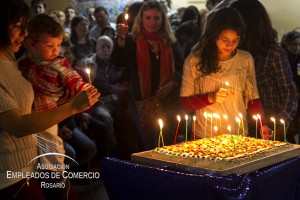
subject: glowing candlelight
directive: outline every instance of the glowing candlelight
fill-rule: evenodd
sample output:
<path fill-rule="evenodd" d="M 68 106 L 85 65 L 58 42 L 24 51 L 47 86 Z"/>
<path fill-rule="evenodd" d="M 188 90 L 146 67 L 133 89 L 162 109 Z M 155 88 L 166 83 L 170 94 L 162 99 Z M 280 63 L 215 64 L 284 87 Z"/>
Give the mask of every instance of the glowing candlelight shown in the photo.
<path fill-rule="evenodd" d="M 242 124 L 243 136 L 245 136 L 245 132 L 244 125 L 243 115 L 240 113 L 239 112 L 239 116 L 241 119 Z"/>
<path fill-rule="evenodd" d="M 259 118 L 260 124 L 260 128 L 261 126 L 260 130 L 262 130 L 262 122 L 261 117 L 258 113 L 257 116 L 258 120 Z"/>
<path fill-rule="evenodd" d="M 206 136 L 207 122 L 207 114 L 208 113 L 204 112 L 205 121 L 204 134 L 204 139 Z"/>
<path fill-rule="evenodd" d="M 227 128 L 229 132 L 229 133 L 231 136 L 232 141 L 234 146 L 234 155 L 236 155 L 236 149 L 235 144 L 231 131 L 231 127 L 229 124 Z"/>
<path fill-rule="evenodd" d="M 128 24 L 128 20 L 129 16 L 126 12 L 125 17 L 125 24 L 127 25 Z"/>
<path fill-rule="evenodd" d="M 283 124 L 284 128 L 284 142 L 286 142 L 286 130 L 285 121 L 282 119 L 280 119 L 280 122 Z"/>
<path fill-rule="evenodd" d="M 90 69 L 90 68 L 86 68 L 86 72 L 88 76 L 89 82 L 91 84 Z"/>
<path fill-rule="evenodd" d="M 241 121 L 239 117 L 237 117 L 235 118 L 237 123 L 238 123 L 238 134 L 239 136 L 240 125 Z"/>
<path fill-rule="evenodd" d="M 174 140 L 174 144 L 175 146 L 176 142 L 178 134 L 178 130 L 180 125 L 181 118 L 178 114 L 177 116 L 178 124 L 177 125 L 176 132 Z"/>
<path fill-rule="evenodd" d="M 193 119 L 193 128 L 194 136 L 194 140 L 196 140 L 195 133 L 196 135 L 195 130 L 196 122 L 195 124 L 196 120 L 196 116 L 194 114 Z"/>
<path fill-rule="evenodd" d="M 258 119 L 256 115 L 253 115 L 254 120 L 256 120 L 256 139 L 257 137 L 257 131 L 258 133 L 257 129 L 257 125 Z"/>
<path fill-rule="evenodd" d="M 211 127 L 210 132 L 211 138 L 212 136 L 212 128 L 213 130 L 212 126 L 213 128 L 212 123 L 212 116 L 213 118 L 212 114 L 211 114 L 206 115 L 210 118 L 210 123 Z"/>
<path fill-rule="evenodd" d="M 276 134 L 276 119 L 273 117 L 271 117 L 271 121 L 273 121 L 274 125 L 274 140 L 275 142 Z"/>
<path fill-rule="evenodd" d="M 219 114 L 217 113 L 213 113 L 213 115 L 216 119 L 216 125 L 219 119 L 219 123 L 220 127 L 222 127 L 221 124 L 221 118 Z"/>
<path fill-rule="evenodd" d="M 162 145 L 164 146 L 163 134 L 162 133 L 163 123 L 162 119 L 159 119 L 158 121 L 160 128 L 160 132 L 158 140 L 158 147 L 160 147 L 160 140 L 162 140 Z"/>
<path fill-rule="evenodd" d="M 185 115 L 186 125 L 186 136 L 185 141 L 187 141 L 188 127 L 188 115 Z"/>

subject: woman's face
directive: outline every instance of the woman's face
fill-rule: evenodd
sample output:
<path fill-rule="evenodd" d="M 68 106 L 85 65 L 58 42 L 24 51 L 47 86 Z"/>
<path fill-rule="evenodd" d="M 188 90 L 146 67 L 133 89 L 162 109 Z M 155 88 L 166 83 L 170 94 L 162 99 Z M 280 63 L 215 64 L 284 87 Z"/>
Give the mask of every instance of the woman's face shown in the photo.
<path fill-rule="evenodd" d="M 150 9 L 145 11 L 144 11 L 142 19 L 143 26 L 146 31 L 149 32 L 154 33 L 159 31 L 161 27 L 162 23 L 162 13 L 160 12 L 156 9 Z"/>
<path fill-rule="evenodd" d="M 26 29 L 24 29 L 25 25 L 23 24 L 25 23 L 24 19 L 20 19 L 18 22 L 9 26 L 9 35 L 11 43 L 11 50 L 14 52 L 18 52 L 20 47 L 21 47 L 22 43 L 27 35 L 28 35 L 28 33 Z"/>
<path fill-rule="evenodd" d="M 236 31 L 228 29 L 226 29 L 221 32 L 217 40 L 216 39 L 216 44 L 218 48 L 220 58 L 230 58 L 232 54 L 233 51 L 237 48 L 240 38 Z"/>
<path fill-rule="evenodd" d="M 80 21 L 82 22 L 79 22 L 75 28 L 75 32 L 77 33 L 78 38 L 80 38 L 84 37 L 88 34 L 89 26 L 88 21 L 84 20 Z"/>
<path fill-rule="evenodd" d="M 290 53 L 295 54 L 300 54 L 300 37 L 298 38 L 297 38 L 292 41 L 287 45 L 287 49 Z"/>

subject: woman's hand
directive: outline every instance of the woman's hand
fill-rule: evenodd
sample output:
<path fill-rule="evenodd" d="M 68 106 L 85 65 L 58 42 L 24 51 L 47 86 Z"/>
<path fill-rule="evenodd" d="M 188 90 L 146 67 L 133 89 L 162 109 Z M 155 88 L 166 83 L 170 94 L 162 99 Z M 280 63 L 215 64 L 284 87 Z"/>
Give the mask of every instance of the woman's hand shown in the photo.
<path fill-rule="evenodd" d="M 88 109 L 97 102 L 99 101 L 100 94 L 96 88 L 94 86 L 90 85 L 87 87 L 73 98 L 70 102 L 71 105 L 74 111 L 74 114 L 81 112 L 82 112 Z"/>
<path fill-rule="evenodd" d="M 67 103 L 74 97 L 75 93 L 76 92 L 68 89 L 67 89 L 64 94 L 65 95 L 61 97 L 57 102 L 57 106 L 59 106 L 63 104 Z"/>
<path fill-rule="evenodd" d="M 164 85 L 159 88 L 156 92 L 156 97 L 159 97 L 157 98 L 162 99 L 166 97 L 172 92 L 175 87 L 177 87 L 177 82 L 173 80 Z"/>
<path fill-rule="evenodd" d="M 262 139 L 267 140 L 273 139 L 273 132 L 270 128 L 265 125 L 260 129 L 260 134 Z"/>
<path fill-rule="evenodd" d="M 225 101 L 228 95 L 232 94 L 232 92 L 225 88 L 218 88 L 220 89 L 216 92 L 212 92 L 208 94 L 208 101 L 211 103 L 221 103 Z"/>
<path fill-rule="evenodd" d="M 117 30 L 116 30 L 118 38 L 117 40 L 118 44 L 120 47 L 124 47 L 125 45 L 125 40 L 128 33 L 129 28 L 128 25 L 120 23 L 118 24 L 117 25 Z"/>

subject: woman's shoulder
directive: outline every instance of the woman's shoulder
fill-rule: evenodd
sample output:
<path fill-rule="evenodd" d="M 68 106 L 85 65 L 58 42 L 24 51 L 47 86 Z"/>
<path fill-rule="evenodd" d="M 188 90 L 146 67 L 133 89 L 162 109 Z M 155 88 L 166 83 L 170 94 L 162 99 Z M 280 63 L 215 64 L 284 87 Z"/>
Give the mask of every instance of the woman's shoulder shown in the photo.
<path fill-rule="evenodd" d="M 238 49 L 237 50 L 237 55 L 243 58 L 252 58 L 252 56 L 250 52 L 244 50 Z"/>

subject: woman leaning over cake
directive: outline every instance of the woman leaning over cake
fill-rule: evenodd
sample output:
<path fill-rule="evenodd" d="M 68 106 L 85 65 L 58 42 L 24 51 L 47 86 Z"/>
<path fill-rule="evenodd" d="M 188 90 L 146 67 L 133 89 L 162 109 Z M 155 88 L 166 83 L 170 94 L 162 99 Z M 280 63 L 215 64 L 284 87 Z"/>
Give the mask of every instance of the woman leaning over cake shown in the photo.
<path fill-rule="evenodd" d="M 174 41 L 174 36 L 164 10 L 158 1 L 151 0 L 143 3 L 138 15 L 135 20 L 131 33 L 127 35 L 128 26 L 124 25 L 118 25 L 117 31 L 118 33 L 117 44 L 114 49 L 112 57 L 117 66 L 123 66 L 127 67 L 129 74 L 129 82 L 131 93 L 129 99 L 129 106 L 132 116 L 141 138 L 143 146 L 143 150 L 147 150 L 152 149 L 157 146 L 158 134 L 159 127 L 157 121 L 159 117 L 163 117 L 167 112 L 163 112 L 172 110 L 172 117 L 176 116 L 176 110 L 165 108 L 160 110 L 160 105 L 163 104 L 170 106 L 173 101 L 168 101 L 176 88 L 177 84 L 174 80 L 175 74 L 174 68 L 173 53 L 171 45 Z M 170 143 L 172 139 L 166 133 L 173 134 L 173 132 L 164 131 L 164 138 L 165 144 Z M 171 128 L 170 123 L 164 126 L 164 128 Z M 164 122 L 171 121 L 177 122 L 173 120 L 164 120 Z"/>
<path fill-rule="evenodd" d="M 44 130 L 61 121 L 69 116 L 85 110 L 91 106 L 98 100 L 99 94 L 95 88 L 91 87 L 79 94 L 63 105 L 48 111 L 35 113 L 31 112 L 34 95 L 31 85 L 21 74 L 19 70 L 13 53 L 18 51 L 24 39 L 27 35 L 26 27 L 26 22 L 29 16 L 30 10 L 27 4 L 22 0 L 4 0 L 0 9 L 0 20 L 2 24 L 0 28 L 0 89 L 0 180 L 0 196 L 10 199 L 43 199 L 40 187 L 34 179 L 27 179 L 21 176 L 17 178 L 7 177 L 7 172 L 19 172 L 23 173 L 37 171 L 36 161 L 29 162 L 38 156 L 38 147 L 34 138 L 31 134 Z"/>
<path fill-rule="evenodd" d="M 197 119 L 196 134 L 199 138 L 209 137 L 222 133 L 243 134 L 248 135 L 247 130 L 247 109 L 251 117 L 258 114 L 261 116 L 261 123 L 259 122 L 258 128 L 262 127 L 260 131 L 261 137 L 265 139 L 271 139 L 273 134 L 269 134 L 270 130 L 265 124 L 264 112 L 260 102 L 256 82 L 254 63 L 252 56 L 248 52 L 237 49 L 239 41 L 243 39 L 245 27 L 243 20 L 237 11 L 232 8 L 224 8 L 211 12 L 208 16 L 204 31 L 199 40 L 199 41 L 185 61 L 182 80 L 180 96 L 181 107 L 188 112 L 195 111 Z M 236 121 L 238 116 L 240 122 Z M 211 129 L 216 126 L 216 130 Z M 230 130 L 227 129 L 230 125 Z"/>

